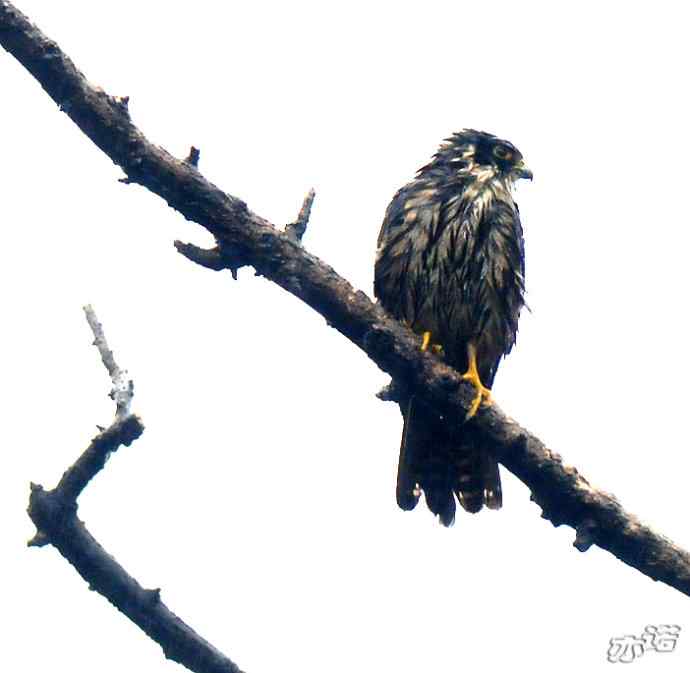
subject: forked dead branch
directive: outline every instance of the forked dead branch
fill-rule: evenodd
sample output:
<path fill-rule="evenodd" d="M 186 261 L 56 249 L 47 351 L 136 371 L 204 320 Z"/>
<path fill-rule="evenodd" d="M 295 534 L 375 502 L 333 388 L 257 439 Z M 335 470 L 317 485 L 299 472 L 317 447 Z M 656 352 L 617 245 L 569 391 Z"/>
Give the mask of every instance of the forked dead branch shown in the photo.
<path fill-rule="evenodd" d="M 462 382 L 460 375 L 431 354 L 420 352 L 418 338 L 413 334 L 301 245 L 309 209 L 307 201 L 298 220 L 284 231 L 249 210 L 242 200 L 228 194 L 206 180 L 198 170 L 198 149 L 180 161 L 149 141 L 131 121 L 125 98 L 117 98 L 90 84 L 56 43 L 46 37 L 6 0 L 0 0 L 0 42 L 39 82 L 56 103 L 102 151 L 124 170 L 126 182 L 140 184 L 159 196 L 188 219 L 208 229 L 218 244 L 211 251 L 176 242 L 177 249 L 188 258 L 210 269 L 234 271 L 248 265 L 312 307 L 400 385 L 439 409 L 448 417 L 463 420 L 475 394 L 471 386 Z M 481 410 L 464 430 L 477 433 L 496 458 L 531 489 L 533 500 L 542 508 L 543 516 L 556 525 L 567 524 L 577 530 L 575 544 L 582 552 L 594 543 L 649 576 L 690 595 L 690 555 L 625 512 L 615 497 L 591 487 L 575 468 L 564 465 L 560 457 L 495 406 Z M 43 542 L 62 543 L 39 525 Z"/>
<path fill-rule="evenodd" d="M 128 446 L 142 434 L 144 427 L 140 419 L 129 410 L 133 394 L 133 384 L 127 373 L 118 366 L 106 340 L 103 330 L 91 306 L 84 309 L 94 335 L 94 342 L 111 377 L 113 387 L 110 394 L 116 403 L 116 413 L 112 424 L 97 435 L 76 462 L 68 468 L 57 486 L 50 491 L 32 483 L 28 513 L 37 528 L 37 535 L 29 542 L 30 546 L 53 545 L 75 568 L 92 589 L 100 593 L 162 647 L 166 657 L 198 673 L 241 673 L 240 669 L 228 658 L 202 638 L 167 608 L 161 599 L 160 589 L 145 589 L 109 554 L 100 545 L 77 516 L 77 499 L 89 482 L 105 466 L 108 456 L 123 446 Z"/>

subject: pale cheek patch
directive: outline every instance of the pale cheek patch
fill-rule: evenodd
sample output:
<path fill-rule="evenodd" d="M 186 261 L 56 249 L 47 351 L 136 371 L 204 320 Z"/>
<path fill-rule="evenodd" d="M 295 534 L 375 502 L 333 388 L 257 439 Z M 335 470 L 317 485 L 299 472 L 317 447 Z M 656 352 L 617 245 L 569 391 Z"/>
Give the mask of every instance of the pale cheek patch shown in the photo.
<path fill-rule="evenodd" d="M 480 166 L 473 163 L 464 171 L 459 171 L 459 175 L 466 175 L 473 180 L 466 188 L 462 195 L 463 202 L 467 204 L 471 204 L 477 200 L 482 201 L 480 205 L 482 212 L 492 197 L 493 191 L 491 188 L 492 183 L 497 181 L 495 179 L 495 169 L 490 166 Z"/>

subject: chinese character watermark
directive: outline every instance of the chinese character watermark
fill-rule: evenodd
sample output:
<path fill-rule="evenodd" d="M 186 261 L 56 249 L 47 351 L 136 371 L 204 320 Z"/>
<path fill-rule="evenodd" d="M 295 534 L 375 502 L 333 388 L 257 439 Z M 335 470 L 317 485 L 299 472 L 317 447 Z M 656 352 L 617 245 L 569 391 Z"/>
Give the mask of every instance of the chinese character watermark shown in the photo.
<path fill-rule="evenodd" d="M 627 635 L 610 639 L 607 658 L 610 663 L 630 663 L 637 658 L 642 656 L 646 651 L 665 652 L 672 652 L 675 648 L 681 627 L 677 625 L 647 625 L 641 636 Z"/>

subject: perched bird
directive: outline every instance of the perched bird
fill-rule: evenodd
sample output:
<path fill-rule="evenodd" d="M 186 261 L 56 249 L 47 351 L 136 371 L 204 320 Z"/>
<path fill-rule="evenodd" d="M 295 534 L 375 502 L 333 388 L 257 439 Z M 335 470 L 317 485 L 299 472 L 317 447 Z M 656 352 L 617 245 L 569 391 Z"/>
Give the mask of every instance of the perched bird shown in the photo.
<path fill-rule="evenodd" d="M 417 172 L 417 177 L 397 192 L 387 209 L 379 236 L 375 270 L 375 295 L 386 310 L 421 336 L 421 349 L 431 348 L 475 386 L 476 395 L 466 418 L 474 416 L 481 404 L 490 404 L 490 390 L 500 360 L 515 344 L 519 315 L 524 303 L 524 244 L 518 208 L 512 197 L 513 184 L 520 178 L 533 178 L 520 153 L 511 143 L 484 132 L 464 130 L 445 140 L 431 161 Z M 404 510 L 414 509 L 423 491 L 428 507 L 446 527 L 453 523 L 456 508 L 455 496 L 466 511 L 477 512 L 485 505 L 495 510 L 503 505 L 498 464 L 471 434 L 451 426 L 436 410 L 407 393 L 400 402 L 404 420 L 397 479 L 397 503 Z"/>

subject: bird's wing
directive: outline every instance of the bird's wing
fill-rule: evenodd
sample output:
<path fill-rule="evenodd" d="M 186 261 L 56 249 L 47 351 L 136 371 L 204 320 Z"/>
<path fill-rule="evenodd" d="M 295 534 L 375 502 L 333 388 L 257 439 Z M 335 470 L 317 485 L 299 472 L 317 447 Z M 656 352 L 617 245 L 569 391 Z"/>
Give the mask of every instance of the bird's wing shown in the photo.
<path fill-rule="evenodd" d="M 397 193 L 388 207 L 379 235 L 375 274 L 374 291 L 384 307 L 397 318 L 406 321 L 410 326 L 422 325 L 431 319 L 431 299 L 437 272 L 435 243 L 440 235 L 443 203 L 441 192 L 434 184 L 427 181 L 413 181 Z M 423 328 L 433 330 L 433 324 Z"/>

